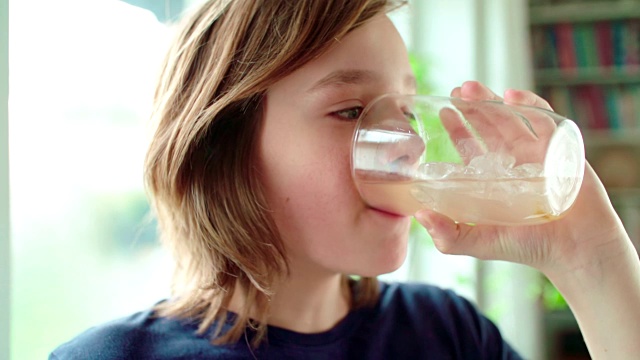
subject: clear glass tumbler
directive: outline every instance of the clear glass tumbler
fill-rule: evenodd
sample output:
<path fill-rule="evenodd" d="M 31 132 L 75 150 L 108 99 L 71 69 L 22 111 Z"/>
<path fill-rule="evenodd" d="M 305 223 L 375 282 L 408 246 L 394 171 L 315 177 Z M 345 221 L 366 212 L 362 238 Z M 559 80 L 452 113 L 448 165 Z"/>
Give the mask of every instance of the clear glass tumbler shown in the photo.
<path fill-rule="evenodd" d="M 352 149 L 352 167 L 353 177 L 361 196 L 369 206 L 388 213 L 408 216 L 425 207 L 462 223 L 504 225 L 518 225 L 544 223 L 561 217 L 575 202 L 584 175 L 585 159 L 584 144 L 580 131 L 574 122 L 556 113 L 541 108 L 509 104 L 498 101 L 470 101 L 457 98 L 412 95 L 387 94 L 375 99 L 364 110 L 356 126 Z"/>

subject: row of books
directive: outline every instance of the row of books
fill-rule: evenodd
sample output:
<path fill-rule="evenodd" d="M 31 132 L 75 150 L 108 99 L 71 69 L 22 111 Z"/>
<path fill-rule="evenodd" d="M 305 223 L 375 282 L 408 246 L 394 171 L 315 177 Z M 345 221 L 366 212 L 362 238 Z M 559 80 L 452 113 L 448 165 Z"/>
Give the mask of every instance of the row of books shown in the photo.
<path fill-rule="evenodd" d="M 640 129 L 640 84 L 599 86 L 598 85 L 583 85 L 560 87 L 546 87 L 539 90 L 541 96 L 547 99 L 556 112 L 573 120 L 583 129 Z"/>
<path fill-rule="evenodd" d="M 624 68 L 636 68 L 640 66 L 640 18 L 627 20 L 575 23 L 562 23 L 532 27 L 531 32 L 532 47 L 535 67 L 539 69 L 551 68 L 564 69 L 574 69 L 583 67 Z"/>

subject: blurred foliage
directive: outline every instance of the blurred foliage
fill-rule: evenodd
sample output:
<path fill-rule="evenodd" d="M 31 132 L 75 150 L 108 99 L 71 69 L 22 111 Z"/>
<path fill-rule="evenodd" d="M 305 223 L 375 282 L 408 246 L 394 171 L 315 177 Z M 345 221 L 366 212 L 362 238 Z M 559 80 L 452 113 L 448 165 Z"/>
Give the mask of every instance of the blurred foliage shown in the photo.
<path fill-rule="evenodd" d="M 431 117 L 423 119 L 423 131 L 427 134 L 429 139 L 426 145 L 426 150 L 425 155 L 427 161 L 432 162 L 462 163 L 462 160 L 456 147 L 450 137 L 448 132 L 444 127 L 439 117 L 435 114 L 431 114 Z"/>
<path fill-rule="evenodd" d="M 417 94 L 427 95 L 431 93 L 431 87 L 429 83 L 428 76 L 428 62 L 422 57 L 414 53 L 409 52 L 409 57 L 410 65 L 414 73 L 416 79 L 416 83 L 417 87 L 416 90 Z"/>
<path fill-rule="evenodd" d="M 564 310 L 568 309 L 568 305 L 566 301 L 562 295 L 552 283 L 545 277 L 542 286 L 540 294 L 544 308 L 548 311 L 553 311 Z"/>
<path fill-rule="evenodd" d="M 438 114 L 433 113 L 428 106 L 419 112 L 431 115 L 427 118 L 421 119 L 422 129 L 418 130 L 429 134 L 429 140 L 425 154 L 429 161 L 443 161 L 455 163 L 460 163 L 461 159 L 456 149 L 447 132 L 444 128 L 439 118 Z M 423 58 L 411 52 L 409 55 L 410 64 L 416 78 L 416 92 L 420 95 L 431 95 L 431 87 L 429 81 L 428 71 L 429 67 L 428 62 Z"/>
<path fill-rule="evenodd" d="M 419 241 L 430 248 L 436 249 L 435 248 L 431 237 L 424 227 L 414 218 L 412 218 L 411 223 L 410 234 L 410 238 L 416 241 Z"/>

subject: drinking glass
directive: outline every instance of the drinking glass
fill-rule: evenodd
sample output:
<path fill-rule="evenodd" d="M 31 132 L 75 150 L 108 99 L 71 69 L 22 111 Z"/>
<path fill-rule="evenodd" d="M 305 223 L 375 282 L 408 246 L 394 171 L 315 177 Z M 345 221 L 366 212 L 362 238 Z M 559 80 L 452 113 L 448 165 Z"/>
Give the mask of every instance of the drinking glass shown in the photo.
<path fill-rule="evenodd" d="M 574 203 L 583 180 L 585 164 L 584 142 L 579 129 L 573 121 L 551 111 L 536 107 L 509 104 L 501 101 L 471 101 L 458 98 L 414 95 L 387 94 L 377 98 L 367 105 L 357 123 L 352 146 L 352 174 L 361 197 L 372 208 L 393 215 L 412 215 L 423 207 L 441 213 L 460 223 L 504 225 L 519 225 L 545 223 L 560 218 Z"/>

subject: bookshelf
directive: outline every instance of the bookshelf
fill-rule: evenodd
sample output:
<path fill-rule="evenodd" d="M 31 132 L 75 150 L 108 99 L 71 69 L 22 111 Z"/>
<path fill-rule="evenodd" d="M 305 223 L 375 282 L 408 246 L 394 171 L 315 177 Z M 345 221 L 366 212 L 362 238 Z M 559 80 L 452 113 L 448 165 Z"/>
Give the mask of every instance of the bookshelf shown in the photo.
<path fill-rule="evenodd" d="M 584 135 L 587 158 L 606 186 L 611 199 L 636 247 L 640 250 L 640 0 L 529 0 L 530 41 L 536 91 L 550 102 L 555 111 L 572 119 L 579 125 Z"/>
<path fill-rule="evenodd" d="M 640 251 L 640 0 L 529 0 L 529 16 L 530 44 L 535 88 L 536 92 L 549 101 L 555 111 L 572 119 L 577 123 L 584 135 L 587 158 L 605 185 L 611 201 L 636 247 Z M 590 359 L 575 320 L 568 310 L 551 311 L 547 309 L 544 317 L 547 359 Z"/>

